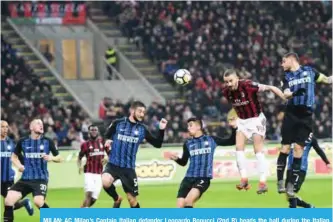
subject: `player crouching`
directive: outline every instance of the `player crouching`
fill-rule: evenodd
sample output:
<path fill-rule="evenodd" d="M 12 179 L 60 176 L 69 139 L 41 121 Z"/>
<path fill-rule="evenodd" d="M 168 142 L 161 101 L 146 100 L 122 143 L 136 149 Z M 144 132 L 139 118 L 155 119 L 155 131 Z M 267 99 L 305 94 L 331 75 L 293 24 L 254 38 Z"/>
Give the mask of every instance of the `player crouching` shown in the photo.
<path fill-rule="evenodd" d="M 234 130 L 230 138 L 224 139 L 218 137 L 205 135 L 204 133 L 202 121 L 196 118 L 190 118 L 188 121 L 188 132 L 192 138 L 186 141 L 183 146 L 183 153 L 181 159 L 176 155 L 172 154 L 168 157 L 175 161 L 181 166 L 185 166 L 190 158 L 190 164 L 185 177 L 181 183 L 178 193 L 177 207 L 182 208 L 193 208 L 195 203 L 210 186 L 210 181 L 213 176 L 213 163 L 214 153 L 217 146 L 229 146 L 235 144 L 235 139 L 236 131 Z"/>
<path fill-rule="evenodd" d="M 84 187 L 86 196 L 81 208 L 89 208 L 95 203 L 99 196 L 102 186 L 102 181 L 101 174 L 103 170 L 103 165 L 105 161 L 104 156 L 105 152 L 108 156 L 110 150 L 108 145 L 103 146 L 104 142 L 99 136 L 99 132 L 98 127 L 94 125 L 90 125 L 88 129 L 89 131 L 89 139 L 81 145 L 81 149 L 78 158 L 79 175 L 84 171 L 84 177 L 85 185 Z M 119 208 L 122 200 L 122 198 L 115 194 L 114 202 L 114 208 Z M 84 155 L 87 160 L 85 165 L 83 168 L 81 162 Z"/>

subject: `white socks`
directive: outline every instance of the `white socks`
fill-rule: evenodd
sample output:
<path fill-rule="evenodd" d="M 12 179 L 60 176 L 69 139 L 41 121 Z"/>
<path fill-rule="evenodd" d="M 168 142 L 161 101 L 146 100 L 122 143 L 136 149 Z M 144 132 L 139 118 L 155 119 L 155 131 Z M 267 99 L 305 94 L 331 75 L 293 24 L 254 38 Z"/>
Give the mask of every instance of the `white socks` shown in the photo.
<path fill-rule="evenodd" d="M 247 179 L 246 163 L 246 159 L 245 152 L 243 151 L 236 151 L 236 156 L 237 166 L 242 180 L 243 179 Z"/>
<path fill-rule="evenodd" d="M 258 167 L 260 178 L 260 182 L 266 182 L 266 177 L 267 177 L 266 173 L 267 171 L 267 164 L 265 156 L 263 152 L 258 152 L 257 154 L 256 152 L 256 157 L 258 161 Z"/>

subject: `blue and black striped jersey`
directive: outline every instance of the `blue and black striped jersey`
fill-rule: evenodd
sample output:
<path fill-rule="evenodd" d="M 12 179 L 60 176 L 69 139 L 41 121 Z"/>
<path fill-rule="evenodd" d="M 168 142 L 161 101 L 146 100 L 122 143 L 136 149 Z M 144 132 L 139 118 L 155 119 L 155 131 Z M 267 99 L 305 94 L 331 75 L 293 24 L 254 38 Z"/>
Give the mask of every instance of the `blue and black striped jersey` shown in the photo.
<path fill-rule="evenodd" d="M 50 138 L 42 137 L 38 139 L 33 139 L 30 137 L 26 137 L 21 139 L 20 139 L 15 148 L 14 153 L 18 156 L 23 154 L 24 160 L 24 166 L 25 168 L 21 178 L 24 180 L 45 180 L 47 181 L 49 177 L 49 173 L 47 167 L 47 161 L 43 159 L 43 155 L 50 155 L 51 152 L 53 156 L 57 156 L 59 153 L 55 146 L 54 142 Z"/>
<path fill-rule="evenodd" d="M 14 181 L 15 173 L 15 172 L 12 167 L 11 157 L 13 150 L 14 152 L 15 145 L 14 141 L 8 137 L 6 139 L 2 140 L 1 141 L 1 146 L 0 144 L 1 152 L 1 182 L 9 182 Z"/>
<path fill-rule="evenodd" d="M 113 141 L 109 157 L 109 163 L 124 168 L 130 168 L 134 169 L 136 162 L 136 156 L 139 146 L 143 141 L 144 139 L 155 147 L 159 149 L 162 145 L 164 137 L 164 130 L 160 130 L 158 137 L 154 137 L 144 124 L 140 122 L 132 122 L 126 117 L 117 120 L 112 123 L 107 130 L 105 135 L 105 139 L 110 139 Z"/>
<path fill-rule="evenodd" d="M 232 134 L 229 138 L 225 139 L 218 137 L 213 136 L 203 135 L 199 137 L 190 139 L 185 142 L 183 146 L 183 152 L 182 157 L 175 161 L 180 165 L 185 166 L 190 159 L 190 163 L 185 177 L 211 178 L 213 177 L 213 161 L 215 150 L 217 146 L 230 146 L 235 144 L 236 134 L 236 130 L 233 130 Z"/>

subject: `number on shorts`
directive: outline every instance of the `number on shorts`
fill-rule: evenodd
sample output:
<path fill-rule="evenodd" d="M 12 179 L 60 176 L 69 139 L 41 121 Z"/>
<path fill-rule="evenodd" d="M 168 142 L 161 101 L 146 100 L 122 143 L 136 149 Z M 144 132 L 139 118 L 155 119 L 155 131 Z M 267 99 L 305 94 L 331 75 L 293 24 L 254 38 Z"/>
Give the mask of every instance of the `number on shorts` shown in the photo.
<path fill-rule="evenodd" d="M 46 191 L 47 189 L 47 185 L 45 184 L 40 184 L 40 190 L 42 191 Z"/>
<path fill-rule="evenodd" d="M 133 179 L 134 185 L 136 188 L 138 185 L 137 178 L 135 178 Z"/>
<path fill-rule="evenodd" d="M 257 130 L 260 132 L 264 132 L 264 127 L 262 126 L 257 126 Z"/>
<path fill-rule="evenodd" d="M 200 184 L 199 182 L 200 185 L 204 184 L 204 180 L 200 180 Z"/>
<path fill-rule="evenodd" d="M 296 175 L 295 183 L 297 183 L 299 179 L 299 175 L 298 174 L 294 174 L 295 177 Z"/>

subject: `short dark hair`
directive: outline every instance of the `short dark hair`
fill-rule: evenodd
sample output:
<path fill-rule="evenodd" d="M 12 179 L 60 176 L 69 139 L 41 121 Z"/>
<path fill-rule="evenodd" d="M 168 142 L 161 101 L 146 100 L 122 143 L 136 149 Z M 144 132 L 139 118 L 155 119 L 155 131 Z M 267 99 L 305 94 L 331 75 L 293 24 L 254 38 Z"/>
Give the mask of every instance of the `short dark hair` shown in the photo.
<path fill-rule="evenodd" d="M 97 125 L 93 124 L 89 125 L 88 128 L 89 132 L 91 128 L 96 127 L 98 128 Z"/>
<path fill-rule="evenodd" d="M 199 123 L 200 126 L 203 131 L 203 123 L 201 119 L 196 117 L 192 117 L 188 119 L 187 122 L 187 123 L 191 122 L 195 122 Z"/>
<path fill-rule="evenodd" d="M 290 52 L 286 54 L 282 57 L 285 58 L 294 57 L 292 58 L 296 59 L 297 62 L 299 62 L 299 58 L 298 54 L 293 52 Z"/>
<path fill-rule="evenodd" d="M 134 101 L 133 103 L 132 101 L 131 108 L 133 109 L 137 109 L 135 108 L 141 107 L 146 108 L 146 107 L 144 103 L 140 101 Z"/>
<path fill-rule="evenodd" d="M 237 76 L 237 71 L 233 69 L 228 69 L 224 72 L 223 76 L 226 77 L 227 77 L 234 74 L 235 75 Z"/>

